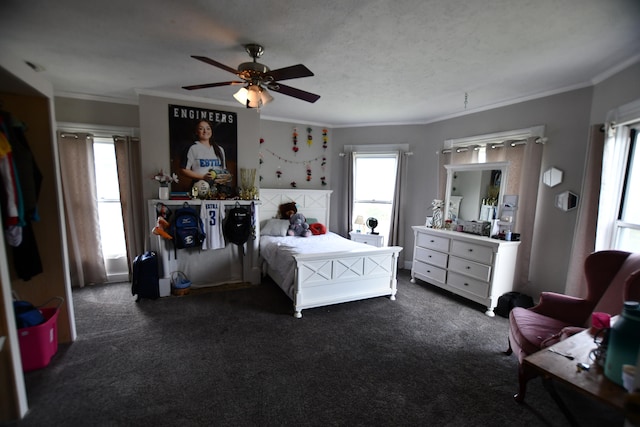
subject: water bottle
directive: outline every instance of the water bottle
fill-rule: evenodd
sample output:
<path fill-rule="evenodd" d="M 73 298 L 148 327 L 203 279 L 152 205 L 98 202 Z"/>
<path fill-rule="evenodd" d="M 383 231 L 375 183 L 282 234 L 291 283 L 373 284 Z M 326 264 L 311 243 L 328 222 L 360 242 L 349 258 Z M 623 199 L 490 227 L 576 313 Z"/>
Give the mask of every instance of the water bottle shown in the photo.
<path fill-rule="evenodd" d="M 604 371 L 606 377 L 617 384 L 623 386 L 622 377 L 622 366 L 626 364 L 635 365 L 637 360 L 640 347 L 640 303 L 635 301 L 626 301 L 624 305 L 623 313 L 615 322 L 610 331 Z"/>

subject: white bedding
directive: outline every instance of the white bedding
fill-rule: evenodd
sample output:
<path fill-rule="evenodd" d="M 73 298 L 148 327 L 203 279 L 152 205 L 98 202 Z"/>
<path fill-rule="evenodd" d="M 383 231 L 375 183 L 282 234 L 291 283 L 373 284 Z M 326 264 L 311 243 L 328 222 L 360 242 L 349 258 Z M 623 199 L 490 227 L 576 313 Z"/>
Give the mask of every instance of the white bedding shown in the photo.
<path fill-rule="evenodd" d="M 278 273 L 284 279 L 280 286 L 293 299 L 294 291 L 295 264 L 293 255 L 304 254 L 312 254 L 338 252 L 361 251 L 376 251 L 377 248 L 371 246 L 363 243 L 358 243 L 342 237 L 332 232 L 328 232 L 323 235 L 313 235 L 308 237 L 290 236 L 281 237 L 271 236 L 260 236 L 260 252 L 263 259 L 267 262 L 271 269 Z"/>

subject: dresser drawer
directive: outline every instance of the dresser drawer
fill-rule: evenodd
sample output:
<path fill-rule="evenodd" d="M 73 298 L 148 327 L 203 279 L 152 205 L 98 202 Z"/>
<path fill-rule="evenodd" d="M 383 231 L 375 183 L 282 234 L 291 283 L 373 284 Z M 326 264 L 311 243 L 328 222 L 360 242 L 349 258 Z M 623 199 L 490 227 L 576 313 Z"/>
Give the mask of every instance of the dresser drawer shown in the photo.
<path fill-rule="evenodd" d="M 445 283 L 446 277 L 446 270 L 442 268 L 436 267 L 432 265 L 427 264 L 420 261 L 414 261 L 413 266 L 413 272 L 421 275 L 440 283 Z"/>
<path fill-rule="evenodd" d="M 460 274 L 449 271 L 447 280 L 447 284 L 455 288 L 460 289 L 478 296 L 482 298 L 488 297 L 489 293 L 489 284 L 486 282 L 468 277 Z"/>
<path fill-rule="evenodd" d="M 449 262 L 449 270 L 473 277 L 483 281 L 489 281 L 491 276 L 491 265 L 482 264 L 457 257 L 451 256 Z"/>
<path fill-rule="evenodd" d="M 448 267 L 447 266 L 448 254 L 420 247 L 415 247 L 415 259 L 424 262 L 437 266 L 444 268 Z"/>
<path fill-rule="evenodd" d="M 490 247 L 467 242 L 465 241 L 458 241 L 454 240 L 452 243 L 451 254 L 470 260 L 471 260 L 486 264 L 492 264 L 493 260 L 493 249 Z"/>
<path fill-rule="evenodd" d="M 416 240 L 416 246 L 419 246 L 425 248 L 433 249 L 438 251 L 447 252 L 449 251 L 449 240 L 448 238 L 421 233 L 417 233 Z"/>

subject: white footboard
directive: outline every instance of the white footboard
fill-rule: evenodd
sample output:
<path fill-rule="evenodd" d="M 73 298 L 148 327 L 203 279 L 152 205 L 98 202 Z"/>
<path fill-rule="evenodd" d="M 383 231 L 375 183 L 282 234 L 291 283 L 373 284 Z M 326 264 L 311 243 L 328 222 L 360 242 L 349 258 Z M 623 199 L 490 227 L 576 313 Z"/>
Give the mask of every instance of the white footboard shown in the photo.
<path fill-rule="evenodd" d="M 294 317 L 301 318 L 303 309 L 387 295 L 394 301 L 397 290 L 397 262 L 401 247 L 386 247 L 374 250 L 298 255 L 294 256 L 296 263 L 294 306 Z"/>

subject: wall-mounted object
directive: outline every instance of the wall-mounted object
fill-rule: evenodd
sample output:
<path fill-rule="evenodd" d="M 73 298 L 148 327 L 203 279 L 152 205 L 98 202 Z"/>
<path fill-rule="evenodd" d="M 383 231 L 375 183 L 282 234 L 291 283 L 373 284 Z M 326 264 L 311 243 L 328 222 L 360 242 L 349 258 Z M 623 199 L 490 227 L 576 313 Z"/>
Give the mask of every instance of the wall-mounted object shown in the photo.
<path fill-rule="evenodd" d="M 578 201 L 578 195 L 570 191 L 564 191 L 564 192 L 557 194 L 555 198 L 555 206 L 560 209 L 566 212 L 573 209 L 577 207 Z"/>
<path fill-rule="evenodd" d="M 549 187 L 553 187 L 562 183 L 563 177 L 563 171 L 558 169 L 554 167 L 552 167 L 543 173 L 543 183 Z"/>

